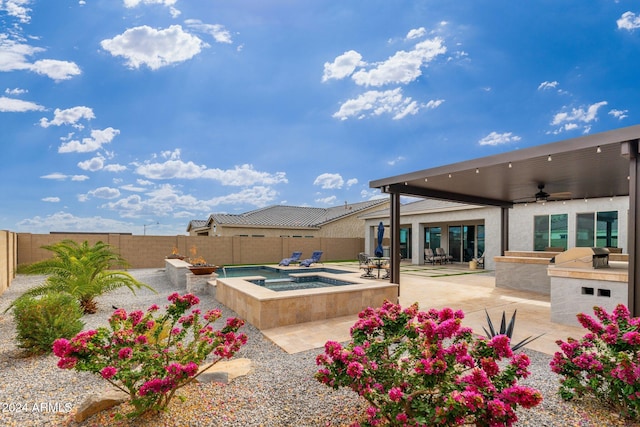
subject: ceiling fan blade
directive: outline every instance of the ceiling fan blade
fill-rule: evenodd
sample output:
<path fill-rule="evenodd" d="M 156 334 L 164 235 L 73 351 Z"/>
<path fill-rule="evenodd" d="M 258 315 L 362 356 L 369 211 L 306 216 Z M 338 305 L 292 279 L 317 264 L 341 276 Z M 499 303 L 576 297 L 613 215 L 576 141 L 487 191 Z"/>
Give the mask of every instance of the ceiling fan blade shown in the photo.
<path fill-rule="evenodd" d="M 572 193 L 570 192 L 559 192 L 557 193 L 552 193 L 548 196 L 551 198 L 558 199 L 566 199 L 571 198 Z"/>

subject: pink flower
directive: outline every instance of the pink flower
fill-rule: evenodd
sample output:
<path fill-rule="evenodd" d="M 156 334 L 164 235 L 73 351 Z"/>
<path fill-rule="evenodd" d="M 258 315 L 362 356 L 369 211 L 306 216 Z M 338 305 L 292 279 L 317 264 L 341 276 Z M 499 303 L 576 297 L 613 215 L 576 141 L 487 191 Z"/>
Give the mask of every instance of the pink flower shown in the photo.
<path fill-rule="evenodd" d="M 100 372 L 101 376 L 105 379 L 109 379 L 113 377 L 117 373 L 117 369 L 115 367 L 111 366 L 105 366 Z"/>
<path fill-rule="evenodd" d="M 222 312 L 218 309 L 214 309 L 206 312 L 203 317 L 207 321 L 212 322 L 220 318 L 222 314 Z"/>
<path fill-rule="evenodd" d="M 627 344 L 632 345 L 639 345 L 640 343 L 640 333 L 639 333 L 635 331 L 631 331 L 625 333 L 622 338 Z"/>
<path fill-rule="evenodd" d="M 57 366 L 62 369 L 70 369 L 74 368 L 77 362 L 77 358 L 73 357 L 63 357 L 58 361 Z"/>
<path fill-rule="evenodd" d="M 121 359 L 127 359 L 131 357 L 133 353 L 133 350 L 129 347 L 123 347 L 125 348 L 121 348 L 118 352 L 118 358 Z"/>
<path fill-rule="evenodd" d="M 348 375 L 355 378 L 359 378 L 362 374 L 364 370 L 364 369 L 363 365 L 355 361 L 350 363 L 349 364 L 346 371 Z"/>
<path fill-rule="evenodd" d="M 388 394 L 391 401 L 397 402 L 401 400 L 403 398 L 404 394 L 401 388 L 397 387 L 394 387 L 389 390 Z"/>
<path fill-rule="evenodd" d="M 128 318 L 129 316 L 129 320 L 131 320 L 133 326 L 137 325 L 140 321 L 144 315 L 142 311 L 138 310 L 132 312 L 130 312 Z"/>
<path fill-rule="evenodd" d="M 171 335 L 177 335 L 181 333 L 182 331 L 182 329 L 178 327 L 176 327 L 171 330 Z"/>
<path fill-rule="evenodd" d="M 513 353 L 510 347 L 510 339 L 505 335 L 496 335 L 489 341 L 488 346 L 496 351 L 497 356 L 500 358 L 507 357 L 511 357 Z"/>
<path fill-rule="evenodd" d="M 54 341 L 53 346 L 53 352 L 56 356 L 60 357 L 64 357 L 71 353 L 72 349 L 70 343 L 70 341 L 64 338 L 59 338 Z"/>
<path fill-rule="evenodd" d="M 140 344 L 144 344 L 143 345 L 148 343 L 148 339 L 146 335 L 140 335 L 135 339 L 136 343 Z"/>
<path fill-rule="evenodd" d="M 158 310 L 159 310 L 159 306 L 155 304 L 151 305 L 147 310 L 149 312 L 154 312 Z"/>

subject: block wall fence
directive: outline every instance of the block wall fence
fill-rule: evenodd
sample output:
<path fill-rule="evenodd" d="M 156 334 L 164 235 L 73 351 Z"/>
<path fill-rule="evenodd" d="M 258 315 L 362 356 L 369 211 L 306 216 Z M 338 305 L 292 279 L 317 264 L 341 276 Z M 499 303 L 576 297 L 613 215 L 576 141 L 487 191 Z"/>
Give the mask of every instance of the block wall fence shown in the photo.
<path fill-rule="evenodd" d="M 9 286 L 18 265 L 28 264 L 49 258 L 53 254 L 41 247 L 67 239 L 81 243 L 87 240 L 91 246 L 99 241 L 109 244 L 130 264 L 130 268 L 165 268 L 164 259 L 176 248 L 179 254 L 190 257 L 193 250 L 208 262 L 216 265 L 259 264 L 278 263 L 282 258 L 289 257 L 293 251 L 303 251 L 303 258 L 309 258 L 313 251 L 319 250 L 323 251 L 322 261 L 356 260 L 359 252 L 364 251 L 364 238 L 332 238 L 254 237 L 236 236 L 222 237 L 177 235 L 173 236 L 134 235 L 87 233 L 73 233 L 37 234 L 0 231 L 0 294 Z"/>
<path fill-rule="evenodd" d="M 15 276 L 15 273 L 17 265 L 17 237 L 16 233 L 11 232 L 4 230 L 0 230 L 0 295 L 10 286 L 11 282 Z"/>

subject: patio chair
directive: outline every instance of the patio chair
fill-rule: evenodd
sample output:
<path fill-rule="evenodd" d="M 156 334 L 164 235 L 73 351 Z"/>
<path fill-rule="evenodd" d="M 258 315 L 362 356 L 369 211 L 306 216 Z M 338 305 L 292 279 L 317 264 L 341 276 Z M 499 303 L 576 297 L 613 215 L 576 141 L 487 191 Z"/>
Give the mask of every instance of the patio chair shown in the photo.
<path fill-rule="evenodd" d="M 436 248 L 436 256 L 440 257 L 441 261 L 441 263 L 451 263 L 453 259 L 453 257 L 452 256 L 447 254 L 443 248 Z"/>
<path fill-rule="evenodd" d="M 316 263 L 320 263 L 320 259 L 323 253 L 323 251 L 314 251 L 312 254 L 311 258 L 306 259 L 302 261 L 300 261 L 300 266 L 303 266 L 308 267 L 312 264 Z"/>
<path fill-rule="evenodd" d="M 442 259 L 434 253 L 433 249 L 429 248 L 424 249 L 425 257 L 425 261 L 430 263 L 434 266 L 436 262 L 441 263 Z"/>
<path fill-rule="evenodd" d="M 477 268 L 485 269 L 484 268 L 484 264 L 485 252 L 484 252 L 477 258 L 475 258 L 475 260 L 477 264 Z"/>
<path fill-rule="evenodd" d="M 300 257 L 301 257 L 302 253 L 301 251 L 294 251 L 291 256 L 292 257 L 282 259 L 279 264 L 281 266 L 289 266 L 292 262 L 296 262 L 299 261 Z"/>
<path fill-rule="evenodd" d="M 358 256 L 359 265 L 359 269 L 365 270 L 361 277 L 364 278 L 375 278 L 371 271 L 375 268 L 375 265 L 370 262 L 370 256 L 362 251 Z"/>

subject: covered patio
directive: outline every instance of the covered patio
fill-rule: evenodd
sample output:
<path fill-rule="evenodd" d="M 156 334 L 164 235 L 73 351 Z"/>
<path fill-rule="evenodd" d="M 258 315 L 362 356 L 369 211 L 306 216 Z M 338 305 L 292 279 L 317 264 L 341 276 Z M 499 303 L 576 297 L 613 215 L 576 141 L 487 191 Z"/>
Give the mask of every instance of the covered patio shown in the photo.
<path fill-rule="evenodd" d="M 500 235 L 500 255 L 509 249 L 509 236 L 508 229 L 510 208 L 525 201 L 536 201 L 536 193 L 542 184 L 545 193 L 563 193 L 567 200 L 624 196 L 629 196 L 628 240 L 627 244 L 629 259 L 628 284 L 628 306 L 633 315 L 640 315 L 640 272 L 637 268 L 640 246 L 640 232 L 636 227 L 640 214 L 639 161 L 640 124 L 615 130 L 522 149 L 371 181 L 370 186 L 390 195 L 391 201 L 390 214 L 391 236 L 391 283 L 400 283 L 400 199 L 402 195 L 434 199 L 501 208 Z"/>

